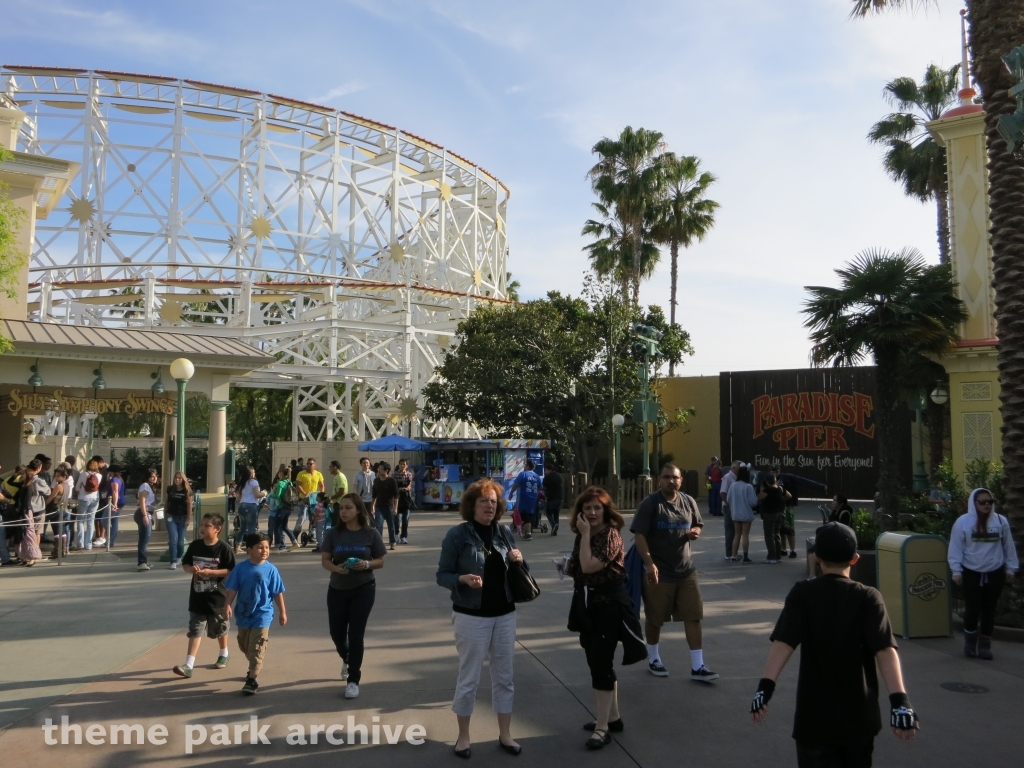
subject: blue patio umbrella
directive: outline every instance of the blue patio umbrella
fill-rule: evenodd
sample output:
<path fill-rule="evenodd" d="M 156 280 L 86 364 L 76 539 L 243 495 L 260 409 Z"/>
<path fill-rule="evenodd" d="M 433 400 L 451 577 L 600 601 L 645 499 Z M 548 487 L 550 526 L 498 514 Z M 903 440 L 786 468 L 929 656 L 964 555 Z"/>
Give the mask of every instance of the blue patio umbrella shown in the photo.
<path fill-rule="evenodd" d="M 429 443 L 408 438 L 398 435 L 389 435 L 374 440 L 358 444 L 358 450 L 362 451 L 379 452 L 410 451 L 420 451 L 429 449 Z"/>

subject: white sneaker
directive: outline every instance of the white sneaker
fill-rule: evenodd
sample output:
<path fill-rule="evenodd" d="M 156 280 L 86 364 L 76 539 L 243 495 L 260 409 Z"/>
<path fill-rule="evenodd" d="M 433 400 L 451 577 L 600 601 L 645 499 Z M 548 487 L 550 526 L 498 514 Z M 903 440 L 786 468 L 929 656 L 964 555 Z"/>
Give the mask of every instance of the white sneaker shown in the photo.
<path fill-rule="evenodd" d="M 349 683 L 346 687 L 344 697 L 347 699 L 353 699 L 359 697 L 359 688 L 358 684 L 353 683 Z"/>
<path fill-rule="evenodd" d="M 400 539 L 400 543 L 403 544 L 408 544 L 408 540 L 405 536 Z"/>
<path fill-rule="evenodd" d="M 171 570 L 176 570 L 178 566 L 178 562 L 176 560 L 172 560 L 169 566 Z"/>
<path fill-rule="evenodd" d="M 343 662 L 341 669 L 340 676 L 341 680 L 346 680 L 348 677 L 348 667 L 347 662 Z"/>
<path fill-rule="evenodd" d="M 151 570 L 151 566 L 147 563 L 142 563 L 137 566 L 137 571 L 147 571 Z"/>
<path fill-rule="evenodd" d="M 96 546 L 102 546 L 106 544 L 106 539 L 102 537 L 100 537 L 93 541 L 93 545 Z"/>

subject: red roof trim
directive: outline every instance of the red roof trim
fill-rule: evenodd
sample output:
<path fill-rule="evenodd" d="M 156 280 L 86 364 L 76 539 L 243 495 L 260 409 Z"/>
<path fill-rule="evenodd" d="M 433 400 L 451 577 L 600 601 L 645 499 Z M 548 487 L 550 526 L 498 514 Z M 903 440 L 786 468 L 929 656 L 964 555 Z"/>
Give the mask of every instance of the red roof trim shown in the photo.
<path fill-rule="evenodd" d="M 988 339 L 983 339 L 961 340 L 957 342 L 955 346 L 959 348 L 995 347 L 998 346 L 998 338 L 990 338 Z"/>

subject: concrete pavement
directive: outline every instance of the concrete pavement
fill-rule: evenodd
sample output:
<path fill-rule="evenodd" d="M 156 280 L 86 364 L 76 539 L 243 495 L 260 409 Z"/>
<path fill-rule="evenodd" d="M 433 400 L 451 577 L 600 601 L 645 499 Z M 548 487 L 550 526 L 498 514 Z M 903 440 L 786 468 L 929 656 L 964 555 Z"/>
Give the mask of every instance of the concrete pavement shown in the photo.
<path fill-rule="evenodd" d="M 216 643 L 204 639 L 193 679 L 179 680 L 169 670 L 184 659 L 188 576 L 158 563 L 152 572 L 137 574 L 128 538 L 123 555 L 78 555 L 61 568 L 49 563 L 0 571 L 0 754 L 8 765 L 117 766 L 150 764 L 240 766 L 299 758 L 312 766 L 347 759 L 354 765 L 459 765 L 451 752 L 457 730 L 450 706 L 457 670 L 448 593 L 433 584 L 439 541 L 457 519 L 455 513 L 416 513 L 410 531 L 411 544 L 389 554 L 378 576 L 377 601 L 369 622 L 361 697 L 343 700 L 338 661 L 328 634 L 325 598 L 328 577 L 308 550 L 272 556 L 287 585 L 288 626 L 274 625 L 259 694 L 249 699 L 239 694 L 245 667 L 232 635 L 232 659 L 227 670 L 211 670 Z M 520 760 L 555 766 L 579 759 L 601 766 L 796 764 L 791 732 L 798 658 L 783 674 L 766 726 L 751 726 L 746 711 L 767 654 L 767 639 L 790 585 L 804 575 L 802 560 L 763 566 L 764 548 L 759 535 L 752 535 L 751 566 L 723 562 L 722 519 L 712 518 L 695 550 L 706 608 L 705 661 L 723 677 L 710 686 L 688 680 L 688 655 L 681 625 L 668 626 L 661 643 L 670 678 L 653 678 L 642 664 L 618 669 L 625 731 L 600 753 L 586 753 L 581 725 L 591 717 L 592 697 L 584 655 L 565 623 L 572 586 L 558 582 L 551 560 L 571 547 L 572 536 L 537 537 L 520 545 L 543 589 L 540 599 L 519 608 L 514 734 L 524 748 Z M 968 661 L 959 655 L 959 639 L 900 640 L 908 688 L 925 725 L 917 742 L 900 745 L 885 729 L 876 741 L 876 765 L 939 766 L 976 763 L 1013 765 L 1024 751 L 1024 738 L 1018 726 L 1024 682 L 1024 646 L 997 642 L 995 662 Z M 72 725 L 162 724 L 169 733 L 166 745 L 44 745 L 43 723 L 66 715 Z M 354 724 L 399 726 L 424 725 L 426 743 L 386 745 L 387 732 L 380 730 L 380 745 L 331 745 L 320 730 L 316 744 L 287 744 L 289 727 L 317 725 Z M 485 670 L 473 722 L 473 763 L 503 765 L 515 759 L 499 751 Z M 215 725 L 248 725 L 255 714 L 271 744 L 250 744 L 248 732 L 239 732 L 243 744 L 210 744 Z M 799 541 L 812 534 L 817 514 L 809 504 L 799 512 Z M 185 731 L 204 725 L 209 739 L 186 756 Z M 960 693 L 941 687 L 945 682 L 985 688 L 986 693 Z"/>

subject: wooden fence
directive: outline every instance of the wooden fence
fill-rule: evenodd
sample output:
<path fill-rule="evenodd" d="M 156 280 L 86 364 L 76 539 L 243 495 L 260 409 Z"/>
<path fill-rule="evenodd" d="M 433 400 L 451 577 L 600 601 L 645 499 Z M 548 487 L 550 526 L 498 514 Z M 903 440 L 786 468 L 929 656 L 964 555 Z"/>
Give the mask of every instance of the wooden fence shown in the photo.
<path fill-rule="evenodd" d="M 566 485 L 571 491 L 564 503 L 568 508 L 572 508 L 578 495 L 589 485 L 596 485 L 605 489 L 611 495 L 620 511 L 630 512 L 635 510 L 640 501 L 653 491 L 653 480 L 649 478 L 624 479 L 613 476 L 606 478 L 597 478 L 589 479 L 587 473 L 577 473 L 573 475 L 565 475 Z"/>

